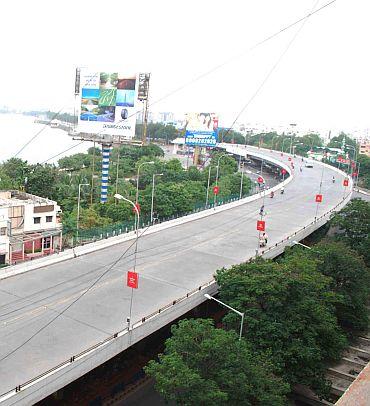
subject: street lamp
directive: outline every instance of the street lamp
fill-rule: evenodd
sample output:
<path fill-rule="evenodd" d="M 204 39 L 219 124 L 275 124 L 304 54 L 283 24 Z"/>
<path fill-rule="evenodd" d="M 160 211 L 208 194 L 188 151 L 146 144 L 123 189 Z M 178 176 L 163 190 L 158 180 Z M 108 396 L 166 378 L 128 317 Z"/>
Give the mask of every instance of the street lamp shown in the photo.
<path fill-rule="evenodd" d="M 153 214 L 154 202 L 154 198 L 155 180 L 155 176 L 163 176 L 163 173 L 158 173 L 160 174 L 153 174 L 152 181 L 152 187 L 151 204 L 151 224 L 153 224 Z"/>
<path fill-rule="evenodd" d="M 240 312 L 237 310 L 219 300 L 213 297 L 208 294 L 204 294 L 204 298 L 205 297 L 210 300 L 213 300 L 217 302 L 222 305 L 231 310 L 240 316 L 241 316 L 241 323 L 239 336 L 239 340 L 241 340 L 242 336 L 244 319 L 244 313 Z"/>
<path fill-rule="evenodd" d="M 241 163 L 241 169 L 240 167 L 241 173 L 241 179 L 240 188 L 239 201 L 242 197 L 243 181 L 244 169 L 244 162 Z"/>
<path fill-rule="evenodd" d="M 125 201 L 132 205 L 135 212 L 136 218 L 137 220 L 135 226 L 136 237 L 135 241 L 134 260 L 133 270 L 135 273 L 136 269 L 137 256 L 138 248 L 138 228 L 140 216 L 140 213 L 138 208 L 136 204 L 132 201 L 128 199 L 117 193 L 114 196 L 116 199 Z M 133 288 L 131 288 L 130 308 L 129 309 L 128 328 L 130 331 L 130 326 L 132 313 L 133 295 Z"/>
<path fill-rule="evenodd" d="M 216 179 L 215 184 L 216 188 L 218 186 L 218 182 L 219 170 L 220 159 L 226 156 L 230 156 L 234 155 L 229 153 L 225 153 L 220 155 L 217 162 L 216 173 Z M 216 207 L 217 201 L 217 194 L 214 194 L 214 208 Z"/>
<path fill-rule="evenodd" d="M 284 150 L 284 144 L 287 139 L 288 138 L 283 138 L 281 151 L 283 154 Z"/>
<path fill-rule="evenodd" d="M 80 202 L 81 190 L 81 186 L 88 186 L 90 185 L 86 183 L 84 184 L 79 184 L 78 189 L 78 204 L 77 211 L 76 228 L 76 234 L 77 240 L 78 242 L 79 234 L 79 226 L 80 208 Z"/>
<path fill-rule="evenodd" d="M 356 147 L 349 145 L 348 146 L 346 143 L 345 148 L 349 148 L 353 149 L 354 153 L 354 162 L 358 163 L 357 162 L 357 151 Z M 353 172 L 353 167 L 351 172 L 352 174 Z M 349 174 L 349 170 L 348 168 L 348 172 Z M 349 161 L 351 161 L 350 158 Z"/>
<path fill-rule="evenodd" d="M 308 246 L 297 241 L 293 241 L 294 246 L 295 245 L 299 245 L 307 249 L 312 250 L 312 248 Z"/>
<path fill-rule="evenodd" d="M 292 129 L 291 137 L 290 148 L 290 154 L 292 154 L 292 147 L 293 141 L 293 137 L 295 137 L 295 134 L 293 130 L 295 126 L 296 127 L 297 124 L 295 123 L 291 123 L 290 125 Z"/>
<path fill-rule="evenodd" d="M 136 194 L 135 202 L 137 206 L 138 203 L 139 187 L 139 183 L 140 169 L 141 167 L 148 164 L 154 164 L 154 161 L 147 161 L 149 162 L 144 162 L 138 165 L 137 174 Z M 135 229 L 138 230 L 138 225 L 135 224 Z"/>
<path fill-rule="evenodd" d="M 209 193 L 210 179 L 212 166 L 210 164 L 209 166 L 208 175 L 207 190 L 206 197 L 206 201 L 205 208 L 209 207 L 208 206 Z"/>

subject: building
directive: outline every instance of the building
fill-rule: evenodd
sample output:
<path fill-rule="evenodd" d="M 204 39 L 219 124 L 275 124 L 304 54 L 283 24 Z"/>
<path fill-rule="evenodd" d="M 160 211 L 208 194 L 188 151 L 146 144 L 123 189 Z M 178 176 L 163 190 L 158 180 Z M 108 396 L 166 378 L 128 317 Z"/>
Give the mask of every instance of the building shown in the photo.
<path fill-rule="evenodd" d="M 366 156 L 370 157 L 370 141 L 368 140 L 365 141 L 359 144 L 359 153 L 362 154 L 366 155 Z"/>
<path fill-rule="evenodd" d="M 62 248 L 62 226 L 59 221 L 60 207 L 54 201 L 19 191 L 0 191 L 0 264 L 12 264 L 45 255 L 48 255 Z"/>

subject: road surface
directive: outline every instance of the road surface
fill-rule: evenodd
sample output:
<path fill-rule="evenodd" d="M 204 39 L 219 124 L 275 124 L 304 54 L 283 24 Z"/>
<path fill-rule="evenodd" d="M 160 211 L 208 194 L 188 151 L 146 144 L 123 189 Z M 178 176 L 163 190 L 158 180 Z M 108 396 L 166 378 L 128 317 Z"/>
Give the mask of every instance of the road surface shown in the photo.
<path fill-rule="evenodd" d="M 112 247 L 0 281 L 0 394 L 5 392 L 47 370 L 126 326 L 126 319 L 129 314 L 130 289 L 126 287 L 126 274 L 133 266 L 133 251 L 132 242 L 126 242 Z M 139 289 L 135 290 L 133 298 L 132 321 L 136 321 L 209 280 L 217 269 L 239 263 L 253 256 L 258 242 L 256 223 L 262 199 L 194 221 L 140 237 L 137 270 L 140 274 Z M 332 169 L 322 170 L 318 164 L 295 174 L 284 195 L 276 194 L 274 199 L 265 198 L 266 226 L 269 238 L 268 245 L 274 244 L 312 221 L 317 211 L 318 216 L 332 208 L 343 199 L 344 191 L 340 175 L 336 174 L 337 182 L 332 184 Z M 95 286 L 75 303 L 71 304 L 87 290 L 111 265 L 111 270 L 97 282 Z M 319 206 L 315 202 L 315 195 L 318 191 L 321 177 L 323 201 Z M 71 305 L 69 309 L 58 318 L 58 314 Z M 280 154 L 272 153 L 273 157 L 280 159 Z"/>

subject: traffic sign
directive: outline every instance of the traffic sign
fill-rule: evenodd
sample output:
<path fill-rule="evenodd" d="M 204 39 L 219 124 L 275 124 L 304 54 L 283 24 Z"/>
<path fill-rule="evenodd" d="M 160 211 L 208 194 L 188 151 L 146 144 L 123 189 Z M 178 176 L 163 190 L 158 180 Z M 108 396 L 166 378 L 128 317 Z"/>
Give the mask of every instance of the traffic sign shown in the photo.
<path fill-rule="evenodd" d="M 265 221 L 261 220 L 257 220 L 257 230 L 260 231 L 265 231 Z"/>
<path fill-rule="evenodd" d="M 323 195 L 321 194 L 317 194 L 315 200 L 317 203 L 321 203 L 323 199 Z"/>
<path fill-rule="evenodd" d="M 286 169 L 282 168 L 281 170 L 281 174 L 285 175 L 287 173 Z"/>
<path fill-rule="evenodd" d="M 261 176 L 260 175 L 257 179 L 257 182 L 261 184 L 261 183 L 265 183 L 265 181 L 263 177 Z"/>
<path fill-rule="evenodd" d="M 128 271 L 127 276 L 127 286 L 133 288 L 133 289 L 137 289 L 138 287 L 138 279 L 139 277 L 138 273 L 132 271 Z"/>
<path fill-rule="evenodd" d="M 136 210 L 135 208 L 132 208 L 133 213 L 136 214 L 136 212 L 140 213 L 141 207 L 139 203 L 135 203 Z"/>
<path fill-rule="evenodd" d="M 214 185 L 213 190 L 214 195 L 218 195 L 219 191 L 219 186 L 215 186 Z"/>
<path fill-rule="evenodd" d="M 349 183 L 348 179 L 344 179 L 343 182 L 343 186 L 347 187 Z"/>

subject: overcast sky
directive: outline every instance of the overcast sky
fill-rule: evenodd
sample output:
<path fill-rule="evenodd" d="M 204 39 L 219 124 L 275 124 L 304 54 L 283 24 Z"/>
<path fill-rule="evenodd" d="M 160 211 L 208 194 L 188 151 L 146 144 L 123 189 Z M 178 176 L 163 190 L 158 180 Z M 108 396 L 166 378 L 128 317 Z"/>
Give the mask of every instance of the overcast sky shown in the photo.
<path fill-rule="evenodd" d="M 216 71 L 152 107 L 157 111 L 212 111 L 220 113 L 225 125 L 232 120 L 254 93 L 301 26 L 296 26 L 253 50 L 247 51 L 261 40 L 307 14 L 316 3 L 316 9 L 330 0 L 185 0 L 143 0 L 79 1 L 27 0 L 4 0 L 0 6 L 2 21 L 0 28 L 2 51 L 0 105 L 27 107 L 73 108 L 74 72 L 76 66 L 99 66 L 106 70 L 152 72 L 151 100 L 155 101 L 188 81 L 233 57 L 245 53 Z M 370 128 L 369 101 L 369 74 L 370 2 L 366 0 L 339 0 L 308 20 L 269 79 L 241 117 L 240 122 L 295 123 L 313 126 Z"/>

